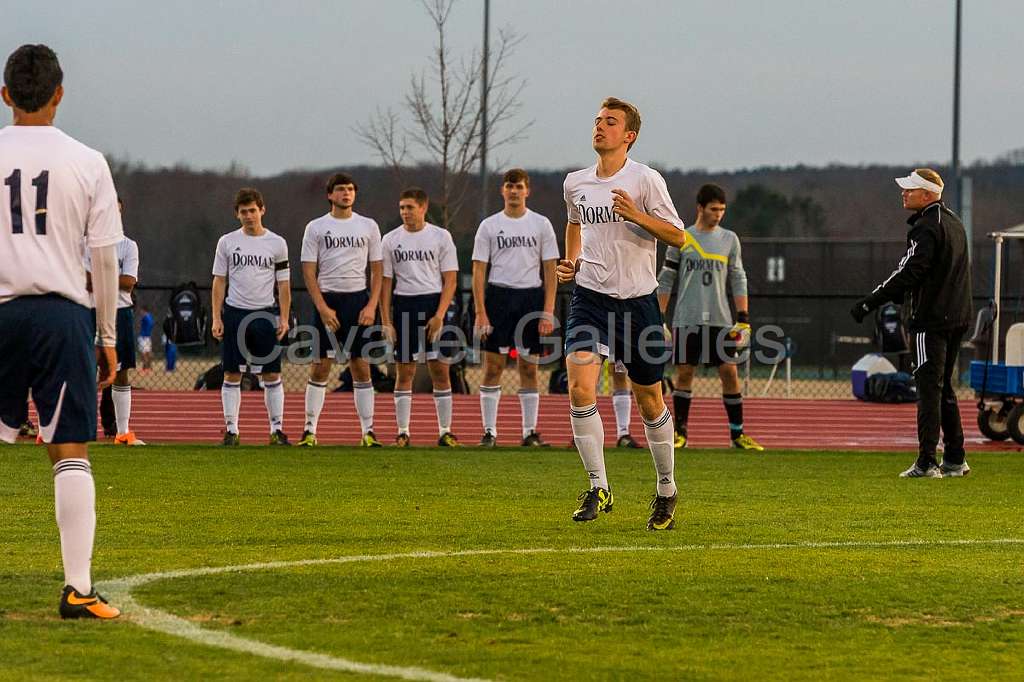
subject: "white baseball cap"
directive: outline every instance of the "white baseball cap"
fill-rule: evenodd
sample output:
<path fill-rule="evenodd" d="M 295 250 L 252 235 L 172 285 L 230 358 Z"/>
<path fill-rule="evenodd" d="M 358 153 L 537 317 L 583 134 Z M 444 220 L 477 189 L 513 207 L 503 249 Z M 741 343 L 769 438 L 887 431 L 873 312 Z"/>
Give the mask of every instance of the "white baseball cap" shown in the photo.
<path fill-rule="evenodd" d="M 896 183 L 903 189 L 907 190 L 918 189 L 923 189 L 937 194 L 941 194 L 943 190 L 942 185 L 937 184 L 924 178 L 915 170 L 908 176 L 895 179 Z"/>

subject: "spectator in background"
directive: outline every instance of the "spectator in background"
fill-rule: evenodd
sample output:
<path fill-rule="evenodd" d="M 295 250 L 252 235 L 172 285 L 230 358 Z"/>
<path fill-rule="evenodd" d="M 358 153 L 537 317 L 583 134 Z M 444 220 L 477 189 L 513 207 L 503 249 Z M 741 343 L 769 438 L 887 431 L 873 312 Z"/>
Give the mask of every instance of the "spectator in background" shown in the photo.
<path fill-rule="evenodd" d="M 165 333 L 162 337 L 165 353 L 165 368 L 167 372 L 173 372 L 176 368 L 177 346 Z"/>
<path fill-rule="evenodd" d="M 150 310 L 146 307 L 142 305 L 141 309 L 142 315 L 140 319 L 140 323 L 138 337 L 138 346 L 139 352 L 142 357 L 142 371 L 147 372 L 151 371 L 152 344 L 152 334 L 154 323 L 153 317 Z"/>

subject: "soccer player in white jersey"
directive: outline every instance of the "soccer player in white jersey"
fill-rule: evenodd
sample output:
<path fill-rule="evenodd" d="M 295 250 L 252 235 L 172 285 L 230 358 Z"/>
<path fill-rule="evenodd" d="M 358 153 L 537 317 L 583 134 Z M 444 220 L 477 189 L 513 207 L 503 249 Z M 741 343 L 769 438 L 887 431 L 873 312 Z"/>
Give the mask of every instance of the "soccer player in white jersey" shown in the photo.
<path fill-rule="evenodd" d="M 316 446 L 316 430 L 325 399 L 327 382 L 333 362 L 342 354 L 347 356 L 352 376 L 355 408 L 360 422 L 363 447 L 381 447 L 373 431 L 374 409 L 374 392 L 368 361 L 363 352 L 365 346 L 371 342 L 371 327 L 375 321 L 380 295 L 382 271 L 381 234 L 376 221 L 353 212 L 358 187 L 350 175 L 338 172 L 327 181 L 326 194 L 331 207 L 329 212 L 307 224 L 302 242 L 301 263 L 303 278 L 317 313 L 313 322 L 317 332 L 318 359 L 311 369 L 305 395 L 306 424 L 299 446 Z M 367 290 L 367 265 L 370 273 L 370 284 Z"/>
<path fill-rule="evenodd" d="M 0 415 L 0 440 L 14 443 L 30 389 L 39 417 L 39 431 L 53 465 L 56 520 L 59 530 L 65 582 L 58 611 L 63 618 L 116 618 L 120 613 L 95 592 L 91 580 L 91 562 L 96 524 L 94 483 L 86 443 L 96 437 L 97 368 L 100 386 L 110 385 L 115 373 L 117 274 L 116 244 L 124 237 L 112 177 L 103 155 L 81 144 L 52 125 L 63 94 L 61 69 L 55 53 L 44 45 L 22 45 L 6 60 L 2 99 L 13 111 L 14 125 L 0 129 L 0 262 Z M 97 314 L 95 328 L 90 313 L 82 251 L 83 237 L 91 251 Z"/>
<path fill-rule="evenodd" d="M 598 158 L 595 166 L 568 174 L 563 187 L 568 213 L 565 256 L 556 269 L 560 282 L 576 281 L 566 325 L 565 342 L 571 409 L 570 414 L 575 443 L 589 477 L 590 488 L 578 497 L 581 503 L 573 515 L 574 521 L 592 521 L 601 512 L 611 511 L 613 503 L 604 460 L 604 429 L 596 404 L 596 387 L 605 357 L 622 362 L 629 375 L 657 473 L 657 487 L 647 525 L 649 530 L 666 530 L 673 527 L 677 493 L 674 477 L 673 423 L 662 395 L 662 374 L 669 355 L 656 294 L 655 258 L 657 240 L 681 247 L 689 241 L 660 173 L 627 157 L 640 129 L 640 115 L 635 106 L 616 98 L 604 99 L 593 125 L 592 144 Z"/>
<path fill-rule="evenodd" d="M 694 247 L 683 252 L 673 247 L 668 249 L 659 280 L 659 304 L 664 312 L 674 290 L 677 298 L 671 324 L 673 332 L 673 362 L 676 367 L 676 381 L 673 399 L 675 414 L 675 448 L 687 447 L 687 431 L 694 373 L 699 364 L 716 367 L 721 381 L 723 402 L 728 419 L 732 448 L 763 452 L 763 447 L 744 432 L 742 392 L 737 366 L 739 353 L 749 342 L 750 332 L 747 284 L 738 235 L 720 225 L 726 209 L 726 194 L 719 185 L 705 184 L 697 191 L 697 222 L 687 229 L 695 241 Z M 735 322 L 729 305 L 726 284 L 731 288 L 735 310 Z"/>
<path fill-rule="evenodd" d="M 431 379 L 439 429 L 438 446 L 455 447 L 461 445 L 451 431 L 452 395 L 448 362 L 442 359 L 439 344 L 448 311 L 456 290 L 458 267 L 457 253 L 451 234 L 446 230 L 425 221 L 430 200 L 423 189 L 412 187 L 400 194 L 399 209 L 403 224 L 389 232 L 382 238 L 383 274 L 380 311 L 383 328 L 394 349 L 397 374 L 394 394 L 397 428 L 396 446 L 407 447 L 411 444 L 410 427 L 413 380 L 417 362 L 426 361 Z"/>
<path fill-rule="evenodd" d="M 506 363 L 505 356 L 512 348 L 516 349 L 520 385 L 519 396 L 522 419 L 522 446 L 546 446 L 536 430 L 539 400 L 537 359 L 541 349 L 540 337 L 552 334 L 556 283 L 555 272 L 559 251 L 553 227 L 547 218 L 528 209 L 525 203 L 530 193 L 530 181 L 526 170 L 515 168 L 504 173 L 501 191 L 504 202 L 503 210 L 485 219 L 478 228 L 473 249 L 473 291 L 475 310 L 475 333 L 483 342 L 484 376 L 480 386 L 480 401 L 484 433 L 479 445 L 493 448 L 497 442 L 497 417 L 501 391 L 500 381 Z"/>
<path fill-rule="evenodd" d="M 137 283 L 139 267 L 139 252 L 137 243 L 126 236 L 117 245 L 118 277 L 118 305 L 116 319 L 116 333 L 117 371 L 113 384 L 110 388 L 116 427 L 115 444 L 130 446 L 142 446 L 146 443 L 138 438 L 130 429 L 131 397 L 131 387 L 129 370 L 136 367 L 134 319 L 132 292 Z M 87 289 L 92 292 L 90 253 L 86 250 Z M 124 205 L 122 199 L 118 196 L 118 207 L 123 216 Z"/>
<path fill-rule="evenodd" d="M 212 304 L 212 335 L 222 342 L 222 358 L 224 373 L 222 400 L 225 423 L 224 446 L 234 446 L 240 443 L 238 420 L 241 397 L 241 374 L 247 370 L 261 377 L 270 428 L 270 445 L 291 445 L 283 430 L 284 394 L 281 376 L 281 347 L 277 344 L 288 332 L 291 300 L 287 242 L 282 237 L 265 228 L 261 222 L 266 210 L 261 192 L 251 188 L 243 188 L 236 194 L 234 206 L 241 228 L 221 237 L 217 245 L 213 267 Z M 278 304 L 275 308 L 275 282 Z"/>

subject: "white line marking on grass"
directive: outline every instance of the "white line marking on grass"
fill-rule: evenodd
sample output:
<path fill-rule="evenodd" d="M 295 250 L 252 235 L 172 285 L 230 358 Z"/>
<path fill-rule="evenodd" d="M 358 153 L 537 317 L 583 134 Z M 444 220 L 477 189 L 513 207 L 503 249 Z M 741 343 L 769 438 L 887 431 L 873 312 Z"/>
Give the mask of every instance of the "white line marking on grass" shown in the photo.
<path fill-rule="evenodd" d="M 998 538 L 992 539 L 804 542 L 800 543 L 698 544 L 671 546 L 644 546 L 496 549 L 449 551 L 427 551 L 257 563 L 228 566 L 194 568 L 136 575 L 97 583 L 97 588 L 121 609 L 124 617 L 146 629 L 182 638 L 200 644 L 259 656 L 279 661 L 300 663 L 315 668 L 433 682 L 487 682 L 474 678 L 462 678 L 422 668 L 363 663 L 343 658 L 263 643 L 221 631 L 205 629 L 192 622 L 167 612 L 141 605 L 132 596 L 132 589 L 156 581 L 221 574 L 272 570 L 285 568 L 414 559 L 453 558 L 504 555 L 575 554 L 645 552 L 744 551 L 802 549 L 865 549 L 878 548 L 1024 545 L 1024 538 Z"/>

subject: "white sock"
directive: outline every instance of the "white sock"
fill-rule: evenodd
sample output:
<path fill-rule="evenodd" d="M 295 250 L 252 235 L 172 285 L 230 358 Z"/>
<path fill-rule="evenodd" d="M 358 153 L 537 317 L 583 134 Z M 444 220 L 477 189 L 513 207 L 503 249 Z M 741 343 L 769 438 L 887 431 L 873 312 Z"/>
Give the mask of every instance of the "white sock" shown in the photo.
<path fill-rule="evenodd" d="M 591 487 L 609 488 L 605 466 L 604 451 L 604 433 L 603 424 L 596 403 L 588 406 L 570 408 L 570 417 L 574 440 L 588 475 Z"/>
<path fill-rule="evenodd" d="M 95 508 L 95 487 L 88 459 L 61 459 L 53 466 L 56 519 L 60 535 L 62 557 L 65 575 L 65 584 L 70 585 L 81 594 L 89 594 L 92 590 L 90 571 L 96 521 Z"/>
<path fill-rule="evenodd" d="M 265 403 L 268 415 L 269 426 L 271 434 L 283 429 L 284 393 L 282 380 L 278 379 L 276 382 L 264 384 L 264 395 Z"/>
<path fill-rule="evenodd" d="M 488 386 L 480 385 L 479 389 L 480 393 L 480 401 L 483 429 L 497 437 L 497 431 L 496 427 L 498 410 L 501 394 L 501 386 Z"/>
<path fill-rule="evenodd" d="M 354 400 L 356 412 L 360 421 L 361 431 L 364 434 L 373 430 L 374 412 L 374 390 L 372 382 L 360 383 L 362 382 L 354 382 Z"/>
<path fill-rule="evenodd" d="M 652 454 L 657 474 L 657 495 L 665 497 L 669 497 L 675 494 L 677 490 L 674 478 L 674 426 L 671 413 L 666 407 L 663 414 L 652 422 L 644 421 L 645 436 Z"/>
<path fill-rule="evenodd" d="M 631 413 L 632 406 L 631 393 L 629 390 L 620 390 L 613 393 L 612 401 L 615 414 L 617 430 L 617 436 L 620 437 L 629 434 Z"/>
<path fill-rule="evenodd" d="M 525 438 L 532 432 L 536 432 L 537 424 L 539 401 L 539 392 L 535 389 L 521 389 L 518 394 L 521 406 L 523 439 Z"/>
<path fill-rule="evenodd" d="M 304 426 L 304 430 L 314 434 L 316 433 L 320 416 L 325 401 L 326 387 L 326 382 L 322 383 L 318 383 L 308 379 L 305 394 L 305 415 L 306 421 Z"/>
<path fill-rule="evenodd" d="M 393 394 L 394 398 L 397 428 L 398 434 L 409 434 L 409 427 L 411 415 L 412 401 L 412 390 L 405 391 L 395 390 Z"/>
<path fill-rule="evenodd" d="M 241 396 L 240 383 L 232 383 L 225 380 L 222 385 L 221 393 L 222 397 L 222 402 L 226 431 L 232 433 L 239 434 L 238 422 Z"/>
<path fill-rule="evenodd" d="M 433 394 L 437 415 L 439 432 L 440 436 L 451 431 L 452 406 L 452 393 L 451 389 L 440 391 L 434 390 Z"/>
<path fill-rule="evenodd" d="M 124 434 L 129 432 L 129 424 L 131 409 L 131 386 L 127 385 L 123 386 L 115 384 L 112 387 L 112 400 L 114 407 L 117 430 L 118 434 Z"/>

